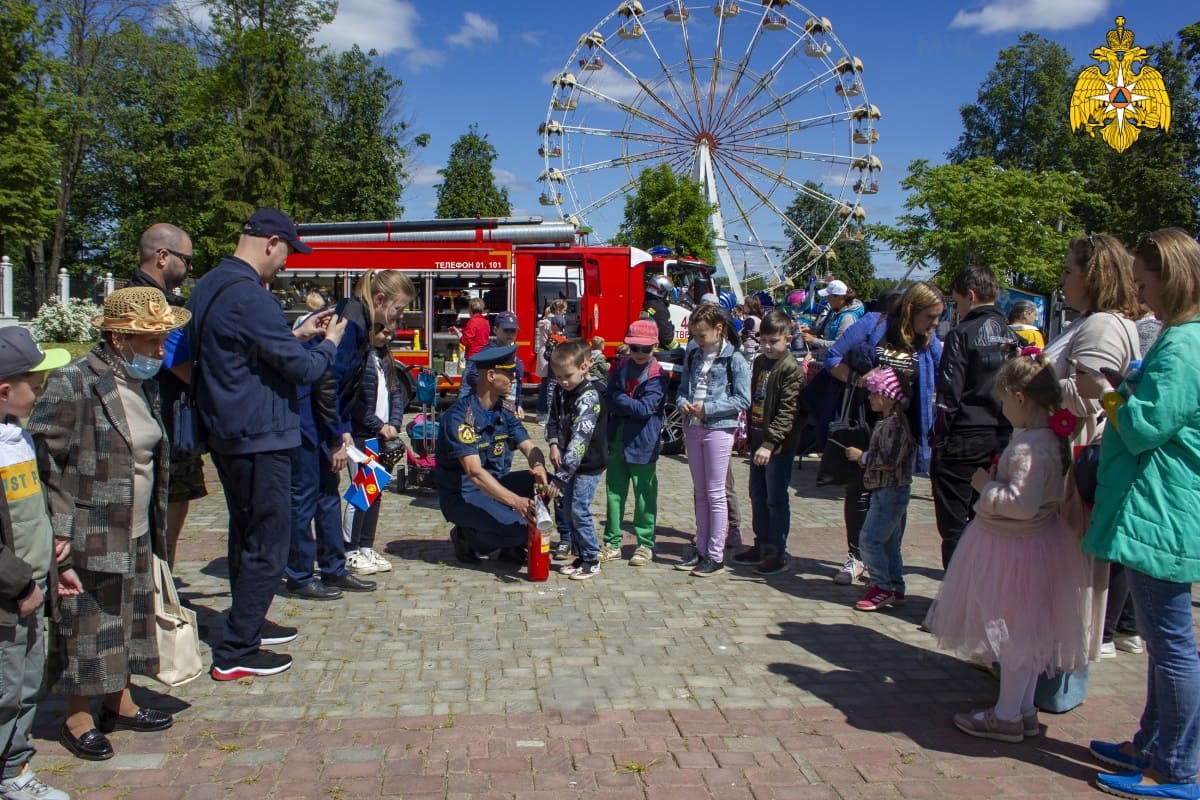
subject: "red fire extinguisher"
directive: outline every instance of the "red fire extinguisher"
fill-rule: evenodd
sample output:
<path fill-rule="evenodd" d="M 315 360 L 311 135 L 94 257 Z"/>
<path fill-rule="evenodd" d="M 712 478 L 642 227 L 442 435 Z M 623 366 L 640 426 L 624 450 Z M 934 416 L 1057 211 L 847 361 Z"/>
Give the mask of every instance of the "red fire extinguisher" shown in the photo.
<path fill-rule="evenodd" d="M 548 579 L 550 562 L 550 550 L 549 515 L 540 498 L 536 498 L 535 502 L 538 506 L 538 520 L 544 520 L 543 524 L 548 530 L 542 530 L 537 521 L 528 523 L 527 569 L 528 580 L 532 582 L 543 582 Z"/>

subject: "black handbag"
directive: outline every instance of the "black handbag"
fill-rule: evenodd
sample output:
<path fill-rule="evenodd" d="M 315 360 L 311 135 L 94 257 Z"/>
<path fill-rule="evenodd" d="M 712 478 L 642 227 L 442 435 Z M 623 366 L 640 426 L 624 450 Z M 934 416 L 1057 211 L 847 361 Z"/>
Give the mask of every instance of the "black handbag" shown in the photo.
<path fill-rule="evenodd" d="M 1096 443 L 1075 448 L 1074 459 L 1071 470 L 1077 492 L 1084 501 L 1090 504 L 1094 504 L 1098 482 L 1098 469 L 1100 461 L 1100 445 Z"/>
<path fill-rule="evenodd" d="M 847 459 L 846 450 L 852 446 L 864 451 L 869 447 L 871 428 L 866 419 L 863 404 L 855 401 L 858 390 L 854 384 L 856 376 L 852 374 L 845 387 L 841 418 L 829 426 L 826 442 L 822 454 L 816 481 L 817 485 L 844 485 L 851 482 L 861 468 L 857 462 Z"/>
<path fill-rule="evenodd" d="M 1094 504 L 1098 485 L 1098 469 L 1100 461 L 1100 444 L 1096 442 L 1074 448 L 1074 457 L 1071 469 L 1071 473 L 1078 495 L 1087 503 Z M 1135 346 L 1127 328 L 1120 322 L 1121 318 L 1117 315 L 1113 314 L 1118 320 L 1129 344 L 1131 359 L 1139 355 L 1139 348 Z M 1096 420 L 1098 426 L 1104 422 L 1105 417 L 1102 413 Z"/>

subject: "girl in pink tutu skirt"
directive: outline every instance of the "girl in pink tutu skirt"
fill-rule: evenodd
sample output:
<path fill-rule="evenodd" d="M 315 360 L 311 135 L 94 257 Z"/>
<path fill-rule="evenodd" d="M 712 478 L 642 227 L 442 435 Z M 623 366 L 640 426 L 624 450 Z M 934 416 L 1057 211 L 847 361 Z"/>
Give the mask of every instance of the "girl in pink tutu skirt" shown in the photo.
<path fill-rule="evenodd" d="M 995 386 L 1005 415 L 1015 428 L 1013 437 L 992 471 L 978 469 L 971 484 L 979 494 L 974 517 L 955 552 L 925 624 L 935 634 L 939 645 L 975 662 L 1001 664 L 999 696 L 995 707 L 954 715 L 954 724 L 967 735 L 1017 743 L 1040 732 L 1034 697 L 1039 673 L 1078 669 L 1087 663 L 1087 637 L 1084 622 L 1084 592 L 1088 570 L 1076 535 L 1057 513 L 1071 459 L 1069 443 L 1078 421 L 1069 411 L 1061 410 L 1062 396 L 1054 369 L 1037 348 L 1026 348 L 1019 357 L 1005 364 L 996 375 Z"/>

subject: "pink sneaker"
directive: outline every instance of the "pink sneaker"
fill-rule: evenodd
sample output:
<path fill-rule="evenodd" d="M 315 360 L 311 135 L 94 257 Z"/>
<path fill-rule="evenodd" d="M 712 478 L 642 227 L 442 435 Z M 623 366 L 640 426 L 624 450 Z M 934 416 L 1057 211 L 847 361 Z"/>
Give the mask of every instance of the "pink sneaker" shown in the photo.
<path fill-rule="evenodd" d="M 880 610 L 887 607 L 897 605 L 897 596 L 894 592 L 872 585 L 863 599 L 856 603 L 855 609 L 868 612 Z M 900 596 L 900 603 L 904 603 L 904 597 Z"/>

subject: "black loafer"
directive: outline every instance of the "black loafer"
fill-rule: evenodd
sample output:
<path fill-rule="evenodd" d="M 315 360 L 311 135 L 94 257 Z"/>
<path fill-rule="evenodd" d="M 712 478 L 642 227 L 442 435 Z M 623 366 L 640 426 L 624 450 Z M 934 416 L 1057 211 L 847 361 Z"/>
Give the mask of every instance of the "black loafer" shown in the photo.
<path fill-rule="evenodd" d="M 348 573 L 343 575 L 331 578 L 322 577 L 322 583 L 328 588 L 335 588 L 343 591 L 354 592 L 370 592 L 375 591 L 377 585 L 375 582 L 361 579 Z"/>
<path fill-rule="evenodd" d="M 173 723 L 173 717 L 169 714 L 158 710 L 147 708 L 141 708 L 132 716 L 123 716 L 103 705 L 97 726 L 104 733 L 110 733 L 118 729 L 123 729 L 141 732 L 150 732 L 164 730 L 171 727 Z"/>
<path fill-rule="evenodd" d="M 527 556 L 526 549 L 522 547 L 506 547 L 500 549 L 498 560 L 502 562 L 516 564 L 525 564 L 527 561 Z"/>
<path fill-rule="evenodd" d="M 94 728 L 77 738 L 72 735 L 68 727 L 64 724 L 60 732 L 59 741 L 67 750 L 77 757 L 85 760 L 100 761 L 107 760 L 113 757 L 114 752 L 110 742 L 102 732 Z"/>
<path fill-rule="evenodd" d="M 458 526 L 451 528 L 450 538 L 453 545 L 454 553 L 457 560 L 462 563 L 480 563 L 481 559 L 470 547 Z"/>
<path fill-rule="evenodd" d="M 293 597 L 301 599 L 318 600 L 332 600 L 342 597 L 342 592 L 325 584 L 321 581 L 315 579 L 295 587 L 288 587 L 288 594 Z"/>

